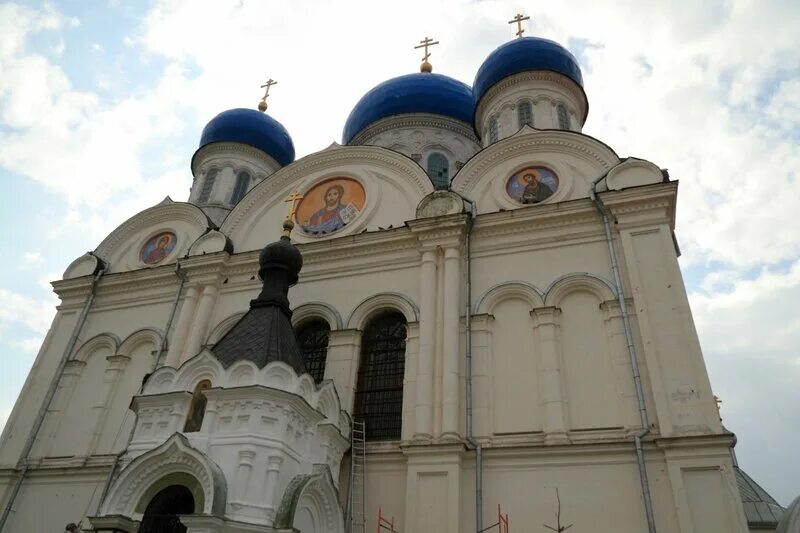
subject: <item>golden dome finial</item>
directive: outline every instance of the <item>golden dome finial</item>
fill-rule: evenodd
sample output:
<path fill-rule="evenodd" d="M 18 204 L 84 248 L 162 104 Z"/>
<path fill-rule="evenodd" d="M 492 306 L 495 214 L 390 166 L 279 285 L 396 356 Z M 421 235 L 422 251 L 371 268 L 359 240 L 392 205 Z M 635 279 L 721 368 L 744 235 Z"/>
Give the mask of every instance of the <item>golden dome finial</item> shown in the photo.
<path fill-rule="evenodd" d="M 424 48 L 424 55 L 420 69 L 421 72 L 429 73 L 432 72 L 432 65 L 428 61 L 430 54 L 428 50 L 429 46 L 437 45 L 440 43 L 426 36 L 423 40 L 420 41 L 420 45 L 413 47 L 416 49 Z"/>
<path fill-rule="evenodd" d="M 523 16 L 520 12 L 510 21 L 508 21 L 508 24 L 512 24 L 516 23 L 518 27 L 516 34 L 518 38 L 522 38 L 522 36 L 525 30 L 522 27 L 522 22 L 530 19 L 530 16 Z"/>
<path fill-rule="evenodd" d="M 259 111 L 264 112 L 266 111 L 268 106 L 266 100 L 269 95 L 269 91 L 270 87 L 279 83 L 270 78 L 266 83 L 259 87 L 266 89 L 264 95 L 258 105 Z"/>

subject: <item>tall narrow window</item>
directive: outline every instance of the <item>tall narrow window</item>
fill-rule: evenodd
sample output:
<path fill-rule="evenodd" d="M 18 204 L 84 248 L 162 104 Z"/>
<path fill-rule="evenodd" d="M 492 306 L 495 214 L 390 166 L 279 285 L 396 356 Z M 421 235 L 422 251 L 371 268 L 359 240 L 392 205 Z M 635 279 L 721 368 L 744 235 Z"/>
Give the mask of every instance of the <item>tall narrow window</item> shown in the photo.
<path fill-rule="evenodd" d="M 218 169 L 210 169 L 206 174 L 203 183 L 200 195 L 198 199 L 198 203 L 204 203 L 208 201 L 212 192 L 216 178 L 218 173 Z"/>
<path fill-rule="evenodd" d="M 194 389 L 193 395 L 184 428 L 184 433 L 200 431 L 202 425 L 207 403 L 207 398 L 203 391 L 210 389 L 212 385 L 210 381 L 206 379 L 199 382 Z"/>
<path fill-rule="evenodd" d="M 532 106 L 530 102 L 520 102 L 517 107 L 518 115 L 518 125 L 521 129 L 525 124 L 533 128 L 533 115 Z"/>
<path fill-rule="evenodd" d="M 374 317 L 364 329 L 361 346 L 361 358 L 358 376 L 355 402 L 354 417 L 365 422 L 366 440 L 398 440 L 401 435 L 403 385 L 406 339 L 406 319 L 400 312 L 390 311 Z"/>
<path fill-rule="evenodd" d="M 239 202 L 247 192 L 250 181 L 250 174 L 245 171 L 240 171 L 237 176 L 233 192 L 231 198 L 231 203 L 235 204 Z"/>
<path fill-rule="evenodd" d="M 497 142 L 499 137 L 498 124 L 496 118 L 491 118 L 489 124 L 489 139 L 491 143 Z"/>
<path fill-rule="evenodd" d="M 567 130 L 570 129 L 570 123 L 568 113 L 565 105 L 561 104 L 557 104 L 557 112 L 559 127 L 561 129 Z"/>
<path fill-rule="evenodd" d="M 428 156 L 428 173 L 435 189 L 440 190 L 448 189 L 449 184 L 449 164 L 447 158 L 441 153 L 434 152 Z"/>
<path fill-rule="evenodd" d="M 330 326 L 325 320 L 319 319 L 315 319 L 304 323 L 296 330 L 296 335 L 298 342 L 305 364 L 306 370 L 313 378 L 316 383 L 320 383 L 324 377 L 328 344 L 330 331 Z"/>

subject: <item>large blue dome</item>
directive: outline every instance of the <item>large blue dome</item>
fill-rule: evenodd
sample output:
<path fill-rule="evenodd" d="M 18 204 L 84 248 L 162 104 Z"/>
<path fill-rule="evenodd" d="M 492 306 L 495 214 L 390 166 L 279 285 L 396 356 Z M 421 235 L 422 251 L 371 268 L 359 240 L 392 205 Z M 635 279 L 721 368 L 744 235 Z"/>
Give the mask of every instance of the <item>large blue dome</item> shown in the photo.
<path fill-rule="evenodd" d="M 566 49 L 556 42 L 546 39 L 535 37 L 517 38 L 502 45 L 492 52 L 483 63 L 479 69 L 474 80 L 473 89 L 476 105 L 492 86 L 510 76 L 521 72 L 541 70 L 557 72 L 569 78 L 582 88 L 583 84 L 582 74 L 576 58 Z"/>
<path fill-rule="evenodd" d="M 215 142 L 236 142 L 246 144 L 265 152 L 278 162 L 282 166 L 286 166 L 295 160 L 295 149 L 291 138 L 287 130 L 277 121 L 266 114 L 252 109 L 237 108 L 222 112 L 212 119 L 202 131 L 199 148 Z"/>
<path fill-rule="evenodd" d="M 378 85 L 364 95 L 352 110 L 346 122 L 343 132 L 343 143 L 347 144 L 363 129 L 381 119 L 392 116 L 411 113 L 426 113 L 440 115 L 455 119 L 471 125 L 474 111 L 474 103 L 471 89 L 468 85 L 444 75 L 420 72 L 393 78 Z"/>

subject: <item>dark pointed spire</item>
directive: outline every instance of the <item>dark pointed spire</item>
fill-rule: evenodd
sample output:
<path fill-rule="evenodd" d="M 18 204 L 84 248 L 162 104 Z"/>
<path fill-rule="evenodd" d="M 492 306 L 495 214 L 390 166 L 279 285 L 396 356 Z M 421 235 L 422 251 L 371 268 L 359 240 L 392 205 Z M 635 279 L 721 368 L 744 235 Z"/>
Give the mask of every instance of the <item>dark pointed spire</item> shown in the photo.
<path fill-rule="evenodd" d="M 298 274 L 302 267 L 303 260 L 299 251 L 291 242 L 288 235 L 284 235 L 279 240 L 268 245 L 263 249 L 259 257 L 260 267 L 258 273 L 263 282 L 262 290 L 258 297 L 250 302 L 250 309 L 214 347 L 212 351 L 219 361 L 226 367 L 240 360 L 248 360 L 254 362 L 260 369 L 272 361 L 282 361 L 290 365 L 298 375 L 306 373 L 304 362 L 291 325 L 291 312 L 288 297 L 288 289 L 298 281 Z"/>

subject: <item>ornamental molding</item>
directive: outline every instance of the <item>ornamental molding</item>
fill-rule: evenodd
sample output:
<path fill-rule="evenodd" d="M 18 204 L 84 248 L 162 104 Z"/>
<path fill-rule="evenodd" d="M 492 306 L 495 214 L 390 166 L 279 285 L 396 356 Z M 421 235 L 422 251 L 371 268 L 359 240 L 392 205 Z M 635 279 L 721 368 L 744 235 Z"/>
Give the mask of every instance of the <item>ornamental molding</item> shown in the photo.
<path fill-rule="evenodd" d="M 116 248 L 118 244 L 130 238 L 136 233 L 149 226 L 160 223 L 166 223 L 179 221 L 185 222 L 198 228 L 201 233 L 212 225 L 203 211 L 197 206 L 184 202 L 174 202 L 167 204 L 159 204 L 143 211 L 126 220 L 108 235 L 95 250 L 96 254 L 106 260 Z M 183 243 L 187 249 L 189 243 Z"/>
<path fill-rule="evenodd" d="M 408 113 L 384 118 L 363 129 L 346 145 L 350 146 L 359 145 L 367 145 L 376 136 L 402 128 L 428 128 L 445 130 L 465 137 L 478 146 L 479 141 L 471 125 L 457 120 L 434 114 L 420 113 Z"/>
<path fill-rule="evenodd" d="M 487 147 L 467 162 L 465 166 L 454 177 L 451 188 L 456 192 L 468 197 L 478 181 L 484 176 L 491 173 L 496 166 L 507 161 L 519 158 L 529 152 L 546 149 L 570 155 L 579 155 L 607 171 L 620 162 L 619 158 L 609 147 L 594 139 L 581 133 L 562 130 L 530 131 L 522 130 L 519 134 L 505 138 Z"/>
<path fill-rule="evenodd" d="M 277 192 L 313 173 L 333 169 L 349 164 L 378 166 L 394 172 L 416 186 L 421 197 L 433 191 L 433 187 L 427 175 L 421 167 L 406 156 L 385 148 L 370 146 L 344 146 L 333 150 L 328 150 L 309 155 L 279 170 L 274 174 L 254 187 L 234 208 L 222 224 L 221 231 L 229 236 L 233 236 L 245 218 L 252 212 L 260 212 L 260 208 L 270 204 Z"/>
<path fill-rule="evenodd" d="M 532 81 L 541 81 L 555 84 L 579 103 L 582 117 L 582 122 L 585 122 L 588 111 L 588 101 L 585 93 L 582 88 L 569 78 L 561 74 L 550 71 L 525 71 L 507 77 L 497 83 L 487 90 L 481 98 L 475 111 L 475 120 L 477 124 L 484 113 L 491 100 L 505 90 L 521 82 Z"/>
<path fill-rule="evenodd" d="M 247 144 L 232 142 L 216 142 L 206 145 L 196 151 L 191 162 L 191 169 L 195 178 L 205 173 L 211 167 L 218 163 L 216 161 L 212 162 L 207 160 L 214 158 L 230 159 L 230 165 L 241 164 L 230 158 L 232 156 L 240 156 L 253 159 L 265 166 L 261 170 L 261 180 L 274 170 L 281 168 L 281 165 L 273 158 L 264 152 Z"/>

